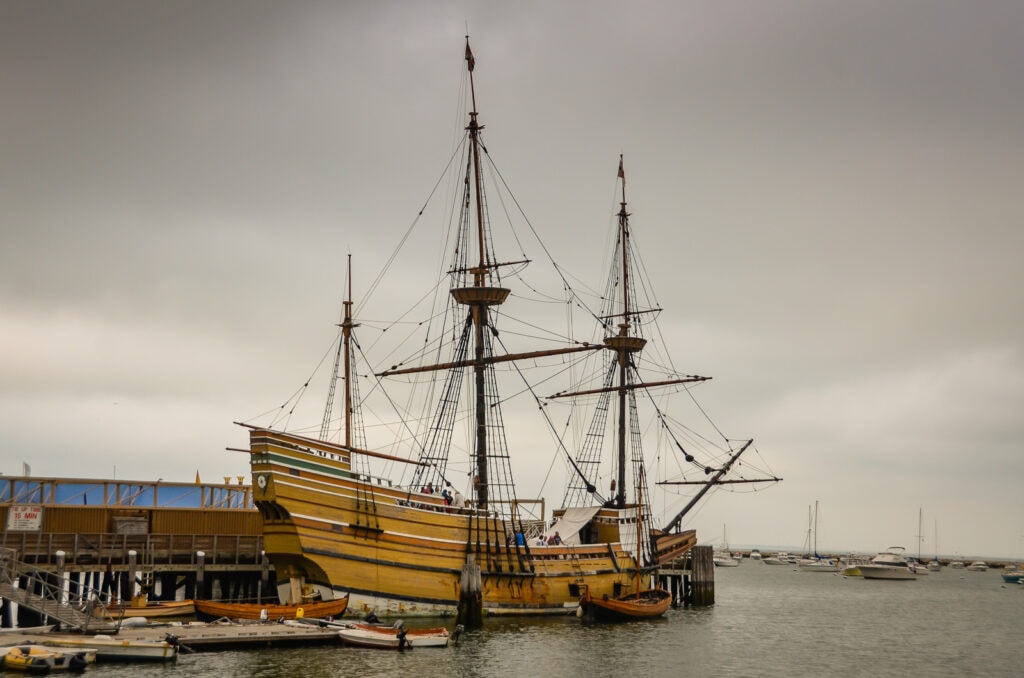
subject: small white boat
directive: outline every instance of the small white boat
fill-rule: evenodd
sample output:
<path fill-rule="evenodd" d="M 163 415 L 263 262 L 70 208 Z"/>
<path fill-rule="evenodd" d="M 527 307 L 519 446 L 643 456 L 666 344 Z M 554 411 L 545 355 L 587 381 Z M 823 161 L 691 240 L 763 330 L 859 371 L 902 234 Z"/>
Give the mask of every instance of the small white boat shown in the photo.
<path fill-rule="evenodd" d="M 117 638 L 101 634 L 90 636 L 47 634 L 42 643 L 50 649 L 60 648 L 93 649 L 99 661 L 174 661 L 177 657 L 179 649 L 178 639 L 169 633 L 162 641 Z"/>
<path fill-rule="evenodd" d="M 952 569 L 963 569 L 966 567 L 965 563 L 959 560 L 954 560 L 949 563 L 948 567 Z"/>
<path fill-rule="evenodd" d="M 446 628 L 442 627 L 422 629 L 406 629 L 402 621 L 398 621 L 392 626 L 383 626 L 361 623 L 348 624 L 338 630 L 338 636 L 343 644 L 355 646 L 382 649 L 394 649 L 436 647 L 446 647 L 449 643 L 450 635 Z"/>
<path fill-rule="evenodd" d="M 880 553 L 868 563 L 861 564 L 859 567 L 862 577 L 866 579 L 913 580 L 917 578 L 917 574 L 909 565 L 904 555 L 905 548 L 901 547 L 892 547 Z"/>
<path fill-rule="evenodd" d="M 777 552 L 775 555 L 767 557 L 762 557 L 762 562 L 767 565 L 787 565 L 796 563 L 797 561 L 795 557 L 786 552 Z"/>
<path fill-rule="evenodd" d="M 809 559 L 801 560 L 798 566 L 798 570 L 806 572 L 819 572 L 834 573 L 840 570 L 837 560 L 820 557 L 816 559 Z"/>
<path fill-rule="evenodd" d="M 749 558 L 753 560 L 761 560 L 762 556 L 761 552 L 757 549 L 752 549 L 749 554 Z"/>
<path fill-rule="evenodd" d="M 713 562 L 715 567 L 736 567 L 740 565 L 740 561 L 733 558 L 730 553 L 722 551 L 722 552 L 717 551 L 713 553 Z"/>
<path fill-rule="evenodd" d="M 988 566 L 986 562 L 982 560 L 976 560 L 966 567 L 967 570 L 972 571 L 979 571 L 983 572 L 988 570 Z"/>

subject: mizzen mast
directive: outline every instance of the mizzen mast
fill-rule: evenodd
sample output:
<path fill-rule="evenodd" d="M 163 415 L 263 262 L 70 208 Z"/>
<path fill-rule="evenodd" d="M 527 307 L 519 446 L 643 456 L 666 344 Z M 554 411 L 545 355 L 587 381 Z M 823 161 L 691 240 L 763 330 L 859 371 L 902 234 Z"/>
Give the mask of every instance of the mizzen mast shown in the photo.
<path fill-rule="evenodd" d="M 343 319 L 339 326 L 342 331 L 342 338 L 336 358 L 334 367 L 333 376 L 330 382 L 320 434 L 321 439 L 327 440 L 330 434 L 331 422 L 336 383 L 338 378 L 339 367 L 341 367 L 344 384 L 344 446 L 349 447 L 354 444 L 352 439 L 354 414 L 353 407 L 353 388 L 351 376 L 351 348 L 352 330 L 359 325 L 353 321 L 352 310 L 353 303 L 352 294 L 351 253 L 347 261 L 347 287 L 346 298 L 343 302 Z"/>
<path fill-rule="evenodd" d="M 343 369 L 345 388 L 345 430 L 344 443 L 347 447 L 352 445 L 352 415 L 353 411 L 351 365 L 351 339 L 352 329 L 358 325 L 352 320 L 352 289 L 351 254 L 349 254 L 347 272 L 347 294 L 346 299 L 343 303 L 344 309 L 344 318 L 341 326 L 343 335 L 344 355 Z"/>
<path fill-rule="evenodd" d="M 617 484 L 618 491 L 613 499 L 616 507 L 625 508 L 626 468 L 627 402 L 628 388 L 628 369 L 632 361 L 632 354 L 640 352 L 646 344 L 646 339 L 631 335 L 629 273 L 629 234 L 628 213 L 626 209 L 625 184 L 623 161 L 621 154 L 618 173 L 621 184 L 622 198 L 618 215 L 619 237 L 621 243 L 622 291 L 622 320 L 618 327 L 619 331 L 617 335 L 605 338 L 604 345 L 617 354 L 618 366 L 618 377 Z"/>

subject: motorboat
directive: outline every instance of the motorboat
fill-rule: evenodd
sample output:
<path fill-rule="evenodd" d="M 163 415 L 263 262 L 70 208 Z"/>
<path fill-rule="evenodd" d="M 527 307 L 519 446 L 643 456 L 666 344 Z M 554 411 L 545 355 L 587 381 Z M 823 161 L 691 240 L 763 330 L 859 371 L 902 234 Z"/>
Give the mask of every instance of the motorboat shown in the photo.
<path fill-rule="evenodd" d="M 407 629 L 400 619 L 390 626 L 356 622 L 343 625 L 337 632 L 342 643 L 347 645 L 380 649 L 399 649 L 410 648 L 443 647 L 448 646 L 451 636 L 445 627 L 414 629 Z"/>
<path fill-rule="evenodd" d="M 762 562 L 767 565 L 784 565 L 795 564 L 797 561 L 796 557 L 786 552 L 777 552 L 775 555 L 767 557 L 762 557 Z"/>
<path fill-rule="evenodd" d="M 908 565 L 914 572 L 920 576 L 923 575 L 927 575 L 930 573 L 927 565 L 915 559 L 908 559 Z"/>
<path fill-rule="evenodd" d="M 798 569 L 805 572 L 819 572 L 832 573 L 839 572 L 840 568 L 837 560 L 829 558 L 819 557 L 814 559 L 804 559 L 799 562 Z"/>
<path fill-rule="evenodd" d="M 1024 583 L 1024 569 L 1020 567 L 1007 566 L 1001 573 L 1001 576 L 1004 582 L 1009 583 Z"/>
<path fill-rule="evenodd" d="M 736 559 L 727 551 L 715 551 L 713 554 L 713 562 L 715 567 L 739 567 L 740 561 Z"/>
<path fill-rule="evenodd" d="M 917 574 L 910 566 L 904 555 L 905 548 L 893 546 L 875 556 L 869 563 L 860 564 L 861 576 L 866 579 L 912 580 L 917 579 Z"/>
<path fill-rule="evenodd" d="M 856 554 L 849 554 L 840 560 L 840 573 L 845 576 L 863 576 L 860 569 L 861 565 L 870 562 L 864 556 Z"/>
<path fill-rule="evenodd" d="M 78 634 L 47 634 L 42 643 L 48 650 L 63 651 L 59 648 L 74 648 L 79 651 L 89 648 L 101 662 L 112 661 L 132 661 L 165 662 L 176 660 L 180 646 L 178 638 L 171 634 L 166 634 L 163 640 L 149 640 L 124 638 L 103 634 L 89 636 Z"/>
<path fill-rule="evenodd" d="M 967 570 L 972 571 L 976 571 L 983 572 L 989 570 L 988 566 L 986 562 L 982 560 L 977 560 L 970 563 L 966 568 Z"/>

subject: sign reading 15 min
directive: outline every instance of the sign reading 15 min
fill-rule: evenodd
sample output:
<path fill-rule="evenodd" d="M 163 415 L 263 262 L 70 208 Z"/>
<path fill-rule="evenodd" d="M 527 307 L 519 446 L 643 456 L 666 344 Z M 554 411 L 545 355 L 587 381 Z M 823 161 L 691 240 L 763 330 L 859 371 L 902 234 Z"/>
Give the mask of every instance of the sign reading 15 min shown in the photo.
<path fill-rule="evenodd" d="M 11 505 L 8 510 L 7 531 L 37 531 L 41 530 L 43 509 L 41 505 Z"/>

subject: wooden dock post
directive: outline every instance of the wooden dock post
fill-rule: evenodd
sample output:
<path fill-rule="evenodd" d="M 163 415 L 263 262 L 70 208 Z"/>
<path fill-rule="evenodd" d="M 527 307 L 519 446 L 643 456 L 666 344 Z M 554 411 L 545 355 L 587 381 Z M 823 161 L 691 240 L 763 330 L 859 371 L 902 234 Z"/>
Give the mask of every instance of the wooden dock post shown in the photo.
<path fill-rule="evenodd" d="M 204 569 L 205 561 L 205 552 L 201 550 L 196 552 L 195 587 L 195 598 L 209 598 L 205 584 L 205 573 Z"/>
<path fill-rule="evenodd" d="M 692 576 L 690 587 L 689 604 L 700 606 L 707 605 L 713 605 L 715 600 L 713 549 L 710 545 L 694 546 L 690 553 L 692 560 L 691 570 Z"/>
<path fill-rule="evenodd" d="M 460 596 L 457 615 L 456 624 L 460 624 L 469 629 L 481 628 L 483 624 L 482 595 L 482 579 L 480 566 L 475 562 L 475 554 L 468 553 L 466 562 L 463 566 L 460 581 Z"/>

